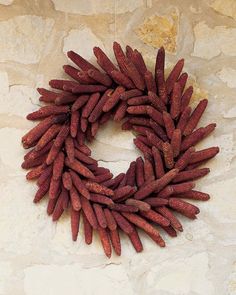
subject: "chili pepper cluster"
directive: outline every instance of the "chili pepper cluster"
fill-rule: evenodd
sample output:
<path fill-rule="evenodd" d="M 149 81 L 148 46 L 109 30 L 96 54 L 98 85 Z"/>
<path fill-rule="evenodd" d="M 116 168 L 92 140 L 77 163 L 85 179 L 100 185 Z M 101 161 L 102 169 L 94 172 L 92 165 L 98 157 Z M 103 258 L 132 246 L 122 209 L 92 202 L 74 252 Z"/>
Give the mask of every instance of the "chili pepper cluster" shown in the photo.
<path fill-rule="evenodd" d="M 165 48 L 158 49 L 154 74 L 148 70 L 140 52 L 127 45 L 125 53 L 118 42 L 114 42 L 113 47 L 116 63 L 115 65 L 98 46 L 93 49 L 99 69 L 73 51 L 68 51 L 68 58 L 77 66 L 66 65 L 62 68 L 72 80 L 52 80 L 48 83 L 54 90 L 39 88 L 40 101 L 46 105 L 34 112 L 27 115 L 27 120 L 41 121 L 22 138 L 23 147 L 30 150 L 25 156 L 21 167 L 30 170 L 25 177 L 29 180 L 36 180 L 38 188 L 34 198 L 35 204 L 48 195 L 47 213 L 52 216 L 53 221 L 57 221 L 66 210 L 70 211 L 72 238 L 76 242 L 82 215 L 85 242 L 91 245 L 94 230 L 98 232 L 105 254 L 110 258 L 113 248 L 117 255 L 121 255 L 120 231 L 124 232 L 129 238 L 136 251 L 141 252 L 143 248 L 137 229 L 141 229 L 159 246 L 164 247 L 165 243 L 158 229 L 164 230 L 169 236 L 174 237 L 183 230 L 180 220 L 176 217 L 175 211 L 193 220 L 200 211 L 198 207 L 185 199 L 207 201 L 210 197 L 206 193 L 194 190 L 195 180 L 208 174 L 210 169 L 201 167 L 219 152 L 218 146 L 196 151 L 194 146 L 215 130 L 215 123 L 202 127 L 197 126 L 207 106 L 207 99 L 201 100 L 193 111 L 189 105 L 193 91 L 193 86 L 186 88 L 188 74 L 183 72 L 184 60 L 179 60 L 166 79 L 165 70 Z M 122 122 L 122 130 L 133 130 L 136 136 L 133 143 L 144 154 L 131 163 L 127 171 L 114 177 L 108 168 L 99 167 L 97 161 L 91 157 L 91 151 L 87 144 L 93 140 L 99 128 L 111 119 Z"/>

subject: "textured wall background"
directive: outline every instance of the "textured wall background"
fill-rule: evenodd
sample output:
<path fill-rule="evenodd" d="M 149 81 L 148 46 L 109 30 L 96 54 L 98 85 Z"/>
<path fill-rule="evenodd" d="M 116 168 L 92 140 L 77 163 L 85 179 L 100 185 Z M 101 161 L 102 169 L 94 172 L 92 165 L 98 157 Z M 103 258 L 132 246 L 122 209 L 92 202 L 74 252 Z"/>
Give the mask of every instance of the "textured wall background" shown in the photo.
<path fill-rule="evenodd" d="M 43 295 L 65 294 L 98 295 L 102 294 L 149 295 L 236 295 L 236 238 L 235 234 L 236 216 L 235 183 L 236 179 L 236 159 L 235 155 L 236 117 L 235 91 L 236 83 L 236 0 L 106 0 L 102 1 L 82 0 L 0 0 L 0 202 L 0 295 Z M 92 46 L 99 45 L 112 56 L 112 40 L 117 40 L 123 45 L 129 44 L 141 50 L 149 66 L 153 68 L 157 48 L 163 44 L 167 50 L 167 65 L 171 66 L 180 58 L 185 57 L 185 69 L 191 76 L 190 82 L 195 88 L 193 104 L 203 97 L 209 97 L 209 106 L 201 124 L 215 121 L 218 125 L 217 130 L 198 148 L 219 145 L 222 152 L 208 165 L 212 170 L 211 174 L 205 179 L 198 182 L 197 189 L 210 193 L 212 197 L 210 201 L 200 205 L 201 211 L 198 221 L 181 220 L 186 230 L 177 238 L 171 239 L 163 235 L 167 242 L 167 248 L 161 250 L 147 238 L 143 238 L 145 251 L 141 254 L 136 254 L 127 239 L 123 238 L 122 257 L 113 256 L 110 260 L 106 259 L 99 243 L 96 239 L 90 247 L 86 247 L 81 236 L 75 244 L 71 241 L 69 220 L 66 215 L 56 226 L 46 215 L 44 202 L 34 206 L 32 200 L 36 187 L 25 181 L 25 172 L 19 167 L 23 157 L 23 150 L 20 144 L 20 138 L 33 124 L 24 119 L 27 113 L 36 110 L 38 102 L 38 96 L 35 90 L 36 86 L 47 86 L 48 79 L 65 77 L 61 66 L 67 62 L 65 51 L 72 49 L 93 61 Z M 95 157 L 105 166 L 110 168 L 115 173 L 126 170 L 129 164 L 137 155 L 132 143 L 132 132 L 121 132 L 119 126 L 111 124 L 100 131 L 93 145 Z"/>

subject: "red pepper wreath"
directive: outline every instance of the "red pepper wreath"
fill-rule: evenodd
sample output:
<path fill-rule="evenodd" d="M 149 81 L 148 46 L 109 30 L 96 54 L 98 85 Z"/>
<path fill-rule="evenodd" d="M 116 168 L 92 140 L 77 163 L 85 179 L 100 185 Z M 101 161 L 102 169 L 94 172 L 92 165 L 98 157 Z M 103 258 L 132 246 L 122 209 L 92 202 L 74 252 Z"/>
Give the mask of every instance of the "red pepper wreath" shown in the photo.
<path fill-rule="evenodd" d="M 195 185 L 193 181 L 209 173 L 209 168 L 198 168 L 219 152 L 218 146 L 196 151 L 194 146 L 215 130 L 216 124 L 210 124 L 204 127 L 196 127 L 208 103 L 207 99 L 201 100 L 193 111 L 189 104 L 193 91 L 192 85 L 185 90 L 188 73 L 182 73 L 184 59 L 179 60 L 165 80 L 165 50 L 161 47 L 157 53 L 154 76 L 147 68 L 140 52 L 127 45 L 125 54 L 118 42 L 114 42 L 113 47 L 117 65 L 113 63 L 99 47 L 93 47 L 99 69 L 74 52 L 69 50 L 68 56 L 78 68 L 65 64 L 64 71 L 74 80 L 51 80 L 48 84 L 59 92 L 41 88 L 37 89 L 41 96 L 39 100 L 47 104 L 37 111 L 29 114 L 26 119 L 40 122 L 22 138 L 23 147 L 31 150 L 25 155 L 22 168 L 30 170 L 25 177 L 29 180 L 36 179 L 38 188 L 34 200 L 35 204 L 48 194 L 47 214 L 52 216 L 53 221 L 57 221 L 66 209 L 70 210 L 72 235 L 73 241 L 77 239 L 81 214 L 83 219 L 85 242 L 91 245 L 93 232 L 97 230 L 106 256 L 111 257 L 112 247 L 117 255 L 121 254 L 120 230 L 127 234 L 136 251 L 141 252 L 143 248 L 137 229 L 141 229 L 160 246 L 164 247 L 165 243 L 159 232 L 159 227 L 175 238 L 177 231 L 182 231 L 182 225 L 175 215 L 175 211 L 191 219 L 195 219 L 200 210 L 185 199 L 207 201 L 210 195 L 193 189 Z M 131 163 L 126 173 L 121 173 L 115 177 L 107 168 L 99 167 L 97 161 L 91 157 L 91 151 L 86 144 L 94 139 L 99 127 L 111 119 L 123 122 L 122 129 L 135 131 L 134 145 L 144 154 Z"/>

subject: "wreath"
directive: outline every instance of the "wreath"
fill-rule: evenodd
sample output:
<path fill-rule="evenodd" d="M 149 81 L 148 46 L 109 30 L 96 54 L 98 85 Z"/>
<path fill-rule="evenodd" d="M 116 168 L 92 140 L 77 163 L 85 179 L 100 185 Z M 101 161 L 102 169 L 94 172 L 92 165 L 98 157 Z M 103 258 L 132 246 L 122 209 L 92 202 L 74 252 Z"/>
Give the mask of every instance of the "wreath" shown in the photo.
<path fill-rule="evenodd" d="M 183 230 L 180 220 L 176 217 L 175 212 L 193 220 L 200 211 L 198 207 L 185 199 L 205 201 L 209 199 L 209 194 L 194 190 L 195 180 L 208 174 L 209 168 L 202 168 L 202 164 L 216 155 L 219 151 L 218 146 L 196 151 L 194 146 L 215 130 L 216 124 L 210 124 L 204 127 L 197 126 L 207 106 L 207 99 L 202 99 L 193 110 L 189 105 L 193 91 L 193 86 L 186 88 L 188 74 L 183 72 L 184 60 L 179 60 L 166 78 L 165 71 L 165 51 L 163 47 L 157 52 L 154 76 L 147 68 L 140 52 L 126 45 L 126 53 L 118 43 L 114 41 L 113 48 L 117 64 L 113 63 L 99 47 L 94 47 L 93 51 L 97 59 L 98 68 L 73 51 L 67 53 L 68 57 L 77 67 L 66 65 L 62 69 L 74 80 L 52 80 L 48 83 L 54 90 L 39 88 L 40 101 L 46 104 L 36 111 L 27 115 L 27 120 L 41 121 L 22 138 L 23 147 L 30 150 L 24 157 L 22 168 L 31 169 L 26 176 L 27 180 L 37 180 L 38 189 L 33 200 L 37 203 L 48 194 L 47 214 L 52 216 L 53 222 L 58 220 L 66 209 L 70 211 L 72 237 L 75 242 L 78 235 L 81 214 L 83 219 L 84 235 L 86 244 L 92 243 L 93 231 L 97 231 L 106 256 L 110 257 L 113 249 L 117 255 L 121 255 L 120 231 L 127 234 L 136 251 L 141 252 L 143 248 L 137 229 L 141 229 L 159 246 L 164 247 L 165 243 L 159 232 L 159 227 L 173 237 Z M 111 120 L 122 122 L 122 130 L 133 130 L 135 134 L 134 144 L 142 152 L 143 156 L 130 163 L 128 170 L 114 177 L 110 170 L 99 166 L 96 160 L 91 157 L 91 151 L 86 142 L 92 142 L 100 126 Z"/>

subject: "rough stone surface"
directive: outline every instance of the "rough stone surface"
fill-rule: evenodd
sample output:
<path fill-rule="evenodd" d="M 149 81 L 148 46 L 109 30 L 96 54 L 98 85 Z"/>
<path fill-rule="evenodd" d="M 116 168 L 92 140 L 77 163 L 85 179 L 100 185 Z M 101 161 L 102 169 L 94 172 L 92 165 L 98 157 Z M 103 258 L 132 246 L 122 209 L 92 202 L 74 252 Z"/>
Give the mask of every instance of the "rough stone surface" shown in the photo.
<path fill-rule="evenodd" d="M 132 12 L 136 9 L 142 6 L 143 6 L 144 2 L 143 0 L 133 0 L 129 1 L 123 0 L 109 0 L 101 1 L 83 0 L 78 3 L 78 1 L 76 0 L 52 0 L 55 6 L 55 9 L 60 11 L 72 13 L 75 13 L 83 15 L 88 15 L 108 13 L 115 13 L 119 14 L 128 12 Z"/>
<path fill-rule="evenodd" d="M 229 28 L 225 26 L 217 26 L 213 28 L 209 27 L 205 22 L 199 22 L 194 28 L 195 39 L 194 48 L 192 55 L 206 59 L 210 59 L 223 53 L 225 55 L 232 56 L 236 56 L 236 45 L 235 41 L 236 35 L 236 28 Z"/>
<path fill-rule="evenodd" d="M 229 110 L 224 114 L 224 118 L 232 118 L 236 117 L 236 107 L 234 107 Z"/>
<path fill-rule="evenodd" d="M 99 40 L 91 30 L 91 29 L 85 27 L 78 30 L 71 30 L 68 35 L 68 36 L 64 38 L 64 42 L 63 51 L 66 54 L 67 51 L 72 50 L 78 53 L 87 59 L 91 59 L 94 55 L 93 54 L 93 50 L 94 44 L 96 44 L 103 49 L 104 49 L 102 42 Z M 83 46 L 83 44 L 86 44 L 86 47 Z"/>
<path fill-rule="evenodd" d="M 1 0 L 0 3 L 0 5 L 9 5 L 13 3 L 15 1 L 13 0 Z"/>
<path fill-rule="evenodd" d="M 0 47 L 0 202 L 0 295 L 63 295 L 67 293 L 87 295 L 101 294 L 154 295 L 236 295 L 236 240 L 235 236 L 236 214 L 235 190 L 236 172 L 236 138 L 235 128 L 236 120 L 235 93 L 236 83 L 235 0 L 196 1 L 180 0 L 117 1 L 113 0 L 98 1 L 56 0 L 35 1 L 21 0 L 0 0 Z M 188 85 L 194 85 L 194 94 L 191 103 L 193 107 L 203 98 L 209 98 L 209 105 L 198 126 L 204 126 L 211 122 L 217 122 L 217 131 L 196 147 L 199 149 L 219 145 L 221 152 L 216 158 L 205 165 L 211 169 L 211 174 L 197 182 L 196 189 L 210 193 L 211 199 L 206 203 L 192 202 L 199 205 L 201 211 L 197 220 L 191 221 L 178 215 L 185 230 L 174 239 L 162 232 L 167 244 L 166 249 L 159 249 L 141 230 L 140 233 L 145 251 L 140 254 L 136 254 L 128 238 L 122 235 L 122 257 L 112 256 L 109 261 L 104 255 L 99 240 L 95 235 L 92 245 L 88 246 L 84 242 L 82 226 L 76 243 L 71 240 L 69 215 L 65 214 L 57 225 L 46 215 L 46 201 L 36 205 L 31 202 L 36 189 L 34 184 L 25 180 L 25 171 L 20 167 L 24 153 L 20 143 L 22 135 L 35 124 L 24 119 L 26 114 L 37 109 L 38 97 L 35 87 L 48 87 L 48 80 L 52 78 L 66 78 L 60 66 L 67 64 L 66 51 L 74 50 L 92 61 L 92 46 L 101 46 L 112 58 L 112 43 L 115 39 L 123 45 L 129 44 L 142 52 L 149 67 L 154 68 L 156 48 L 163 45 L 168 49 L 165 65 L 169 68 L 175 64 L 178 58 L 185 57 L 185 68 L 190 77 Z M 126 170 L 130 164 L 139 154 L 132 144 L 133 134 L 129 131 L 122 131 L 118 124 L 110 123 L 100 129 L 92 146 L 93 154 L 101 166 L 109 168 L 115 175 Z"/>
<path fill-rule="evenodd" d="M 177 268 L 171 263 L 167 263 L 164 268 L 160 268 L 157 266 L 152 267 L 156 275 L 156 287 L 154 290 L 157 292 L 171 292 L 171 294 L 190 294 L 190 292 L 194 292 L 196 294 L 204 294 L 204 292 L 210 295 L 214 295 L 214 287 L 212 283 L 207 279 L 207 274 L 209 271 L 208 259 L 209 260 L 207 253 L 202 253 L 196 254 L 186 259 L 179 259 L 179 262 Z M 198 275 L 199 276 L 192 277 L 193 268 Z M 189 283 L 186 289 L 186 282 L 190 282 Z"/>
<path fill-rule="evenodd" d="M 115 295 L 119 295 L 121 290 L 125 290 L 126 295 L 133 295 L 132 287 L 130 283 L 125 269 L 120 265 L 110 265 L 105 268 L 97 267 L 99 268 L 84 269 L 83 270 L 79 264 L 73 264 L 64 266 L 52 265 L 39 265 L 30 267 L 25 270 L 25 278 L 24 283 L 26 295 L 31 295 L 50 294 L 49 289 L 54 290 L 54 294 L 66 294 L 70 289 L 70 294 L 74 295 L 78 293 L 78 289 L 83 294 L 97 294 L 99 295 L 111 293 Z M 109 271 L 110 275 L 104 283 L 102 289 L 100 283 Z M 92 283 L 88 284 L 88 279 L 91 277 L 95 278 Z"/>
<path fill-rule="evenodd" d="M 176 52 L 176 42 L 178 30 L 178 15 L 175 11 L 169 15 L 162 16 L 154 15 L 145 20 L 143 24 L 139 26 L 136 30 L 138 37 L 145 43 L 156 48 L 163 46 L 167 49 L 166 50 L 172 53 Z"/>
<path fill-rule="evenodd" d="M 6 21 L 0 22 L 0 49 L 1 53 L 0 60 L 2 62 L 9 61 L 13 61 L 25 64 L 30 64 L 39 63 L 41 56 L 45 54 L 47 49 L 47 42 L 51 32 L 54 22 L 51 18 L 45 19 L 44 18 L 32 15 L 20 15 Z"/>
<path fill-rule="evenodd" d="M 222 70 L 217 73 L 218 77 L 224 82 L 226 83 L 228 87 L 232 88 L 236 88 L 236 70 L 231 68 L 223 68 Z"/>
<path fill-rule="evenodd" d="M 226 16 L 231 17 L 234 19 L 236 19 L 236 2 L 233 0 L 229 0 L 223 1 L 219 0 L 215 0 L 211 5 L 212 8 L 217 12 L 221 14 Z"/>

